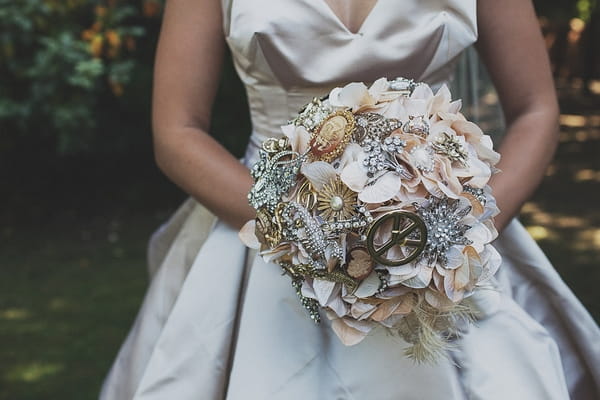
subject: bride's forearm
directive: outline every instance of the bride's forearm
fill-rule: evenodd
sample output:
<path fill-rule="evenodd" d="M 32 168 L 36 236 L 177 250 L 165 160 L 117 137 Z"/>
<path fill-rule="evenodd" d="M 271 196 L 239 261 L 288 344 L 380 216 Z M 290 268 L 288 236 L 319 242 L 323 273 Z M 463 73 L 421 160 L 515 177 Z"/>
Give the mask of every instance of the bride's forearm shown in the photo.
<path fill-rule="evenodd" d="M 248 220 L 254 217 L 254 210 L 248 205 L 247 194 L 252 183 L 252 179 L 247 168 L 242 164 L 217 142 L 202 130 L 194 127 L 175 128 L 167 135 L 155 135 L 155 155 L 157 163 L 162 171 L 174 182 L 185 191 L 205 206 L 218 217 L 235 228 L 239 228 Z M 160 137 L 167 137 L 170 139 L 161 141 Z"/>
<path fill-rule="evenodd" d="M 496 166 L 502 171 L 491 178 L 491 184 L 501 212 L 496 219 L 496 224 L 499 230 L 503 229 L 513 217 L 517 215 L 522 205 L 531 195 L 543 177 L 547 167 L 552 158 L 556 147 L 558 135 L 558 108 L 551 100 L 545 104 L 538 106 L 536 110 L 524 113 L 509 123 L 506 136 L 499 150 L 502 156 L 501 162 Z"/>
<path fill-rule="evenodd" d="M 218 85 L 225 45 L 222 18 L 221 2 L 213 1 L 180 0 L 166 4 L 157 52 L 154 77 L 152 120 L 155 155 L 158 165 L 168 177 L 185 191 L 203 204 L 217 216 L 234 227 L 239 227 L 254 215 L 248 204 L 246 194 L 251 184 L 251 178 L 247 169 L 209 135 L 212 107 Z"/>
<path fill-rule="evenodd" d="M 491 183 L 501 212 L 496 221 L 500 231 L 518 213 L 521 206 L 538 185 L 553 155 L 557 141 L 558 123 L 558 108 L 548 56 L 532 2 L 528 0 L 505 0 L 500 2 L 493 0 L 477 0 L 478 32 L 477 48 L 495 84 L 507 121 L 507 133 L 500 149 L 502 159 L 498 166 L 503 172 L 493 177 Z"/>

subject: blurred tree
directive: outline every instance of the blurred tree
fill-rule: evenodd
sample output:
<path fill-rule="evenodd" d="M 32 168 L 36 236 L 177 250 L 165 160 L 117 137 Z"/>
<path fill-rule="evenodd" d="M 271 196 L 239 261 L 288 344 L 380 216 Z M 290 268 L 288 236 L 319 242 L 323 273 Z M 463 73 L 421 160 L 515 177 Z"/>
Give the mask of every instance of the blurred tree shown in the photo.
<path fill-rule="evenodd" d="M 25 142 L 31 145 L 51 146 L 60 154 L 76 153 L 94 147 L 100 138 L 106 139 L 105 132 L 99 132 L 99 127 L 108 128 L 106 121 L 119 117 L 120 99 L 124 94 L 125 87 L 132 84 L 136 76 L 145 76 L 144 89 L 148 94 L 149 73 L 139 73 L 145 68 L 149 71 L 151 63 L 148 59 L 150 52 L 136 54 L 137 40 L 146 36 L 146 26 L 151 25 L 154 31 L 158 31 L 158 22 L 150 23 L 144 19 L 157 17 L 157 11 L 158 3 L 147 1 L 156 5 L 141 7 L 135 1 L 51 0 L 0 0 L 0 74 L 3 82 L 0 89 L 0 149 L 9 149 Z"/>
<path fill-rule="evenodd" d="M 587 23 L 589 22 L 595 9 L 598 7 L 598 0 L 577 0 L 576 4 L 577 14 L 578 17 Z"/>
<path fill-rule="evenodd" d="M 554 22 L 562 22 L 567 21 L 577 15 L 577 2 L 582 0 L 534 0 L 534 4 L 538 15 L 542 16 Z M 594 0 L 587 0 L 588 2 Z"/>

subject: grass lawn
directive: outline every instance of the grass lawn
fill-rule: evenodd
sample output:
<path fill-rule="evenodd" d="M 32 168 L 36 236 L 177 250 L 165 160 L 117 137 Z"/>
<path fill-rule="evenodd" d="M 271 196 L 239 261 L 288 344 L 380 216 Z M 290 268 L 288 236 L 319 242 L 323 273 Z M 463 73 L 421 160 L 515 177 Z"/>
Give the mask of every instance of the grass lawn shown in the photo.
<path fill-rule="evenodd" d="M 2 219 L 0 255 L 0 393 L 1 400 L 56 399 L 94 399 L 113 359 L 131 324 L 142 299 L 147 283 L 145 252 L 148 237 L 170 213 L 184 196 L 162 177 L 147 156 L 136 166 L 128 166 L 128 174 L 118 174 L 123 167 L 118 160 L 74 160 L 58 165 L 35 167 L 37 176 L 20 183 L 20 191 L 8 196 L 8 206 L 0 215 Z"/>
<path fill-rule="evenodd" d="M 0 400 L 57 399 L 94 399 L 112 361 L 132 322 L 142 299 L 147 282 L 145 259 L 146 242 L 151 233 L 183 199 L 183 195 L 156 172 L 149 157 L 142 157 L 136 166 L 122 160 L 68 161 L 60 165 L 37 166 L 24 177 L 6 176 L 7 187 L 18 187 L 16 191 L 6 194 L 7 205 L 1 212 L 0 241 Z M 541 187 L 524 209 L 522 220 L 547 253 L 560 273 L 596 318 L 600 320 L 600 294 L 596 288 L 600 278 L 600 213 L 597 207 L 600 197 L 600 116 L 598 105 L 569 107 L 575 100 L 566 93 L 560 150 Z"/>
<path fill-rule="evenodd" d="M 0 399 L 94 399 L 101 380 L 139 305 L 146 283 L 144 271 L 144 253 L 145 239 L 152 225 L 150 221 L 132 218 L 126 221 L 127 227 L 117 227 L 110 221 L 96 220 L 86 226 L 68 230 L 61 224 L 13 232 L 1 254 L 3 267 L 0 282 L 0 340 L 3 344 L 0 354 Z"/>

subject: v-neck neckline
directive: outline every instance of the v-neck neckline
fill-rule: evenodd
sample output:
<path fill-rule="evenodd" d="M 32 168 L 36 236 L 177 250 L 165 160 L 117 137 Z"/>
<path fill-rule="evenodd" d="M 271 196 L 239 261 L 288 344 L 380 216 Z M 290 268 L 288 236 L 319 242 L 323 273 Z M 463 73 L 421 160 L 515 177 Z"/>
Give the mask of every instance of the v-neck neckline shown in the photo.
<path fill-rule="evenodd" d="M 349 34 L 354 35 L 364 34 L 364 28 L 366 27 L 369 20 L 372 16 L 381 2 L 385 0 L 377 0 L 362 21 L 358 27 L 357 31 L 353 32 L 342 20 L 340 17 L 328 3 L 324 0 L 316 0 L 319 4 L 320 2 L 330 15 L 343 30 Z"/>

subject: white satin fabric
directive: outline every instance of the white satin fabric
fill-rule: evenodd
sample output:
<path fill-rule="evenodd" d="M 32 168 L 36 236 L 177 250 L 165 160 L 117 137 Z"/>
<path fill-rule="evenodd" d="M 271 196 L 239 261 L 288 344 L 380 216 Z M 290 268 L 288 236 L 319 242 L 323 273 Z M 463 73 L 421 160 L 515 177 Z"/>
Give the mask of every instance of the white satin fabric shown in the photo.
<path fill-rule="evenodd" d="M 520 224 L 514 220 L 494 243 L 505 259 L 497 278 L 501 289 L 499 301 L 491 301 L 492 296 L 475 299 L 481 310 L 481 319 L 467 331 L 450 355 L 435 365 L 415 365 L 403 356 L 404 341 L 378 330 L 354 348 L 341 345 L 326 320 L 319 326 L 314 325 L 301 307 L 287 277 L 282 277 L 278 266 L 267 264 L 239 243 L 236 232 L 217 220 L 191 198 L 154 236 L 149 251 L 152 280 L 140 312 L 104 384 L 100 399 L 230 399 L 306 399 L 482 399 L 543 400 L 572 398 L 585 400 L 600 398 L 600 330 Z M 457 55 L 477 39 L 476 0 L 379 0 L 357 35 L 347 30 L 323 0 L 223 0 L 225 34 L 238 72 L 248 92 L 254 131 L 246 156 L 247 165 L 255 159 L 257 146 L 264 137 L 280 135 L 279 127 L 313 96 L 322 96 L 332 87 L 350 81 L 371 81 L 380 76 L 406 76 L 438 86 L 450 78 Z"/>

